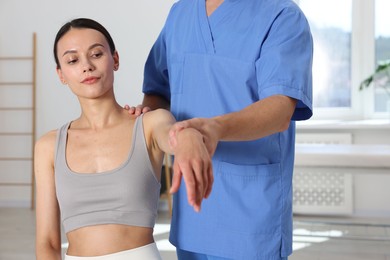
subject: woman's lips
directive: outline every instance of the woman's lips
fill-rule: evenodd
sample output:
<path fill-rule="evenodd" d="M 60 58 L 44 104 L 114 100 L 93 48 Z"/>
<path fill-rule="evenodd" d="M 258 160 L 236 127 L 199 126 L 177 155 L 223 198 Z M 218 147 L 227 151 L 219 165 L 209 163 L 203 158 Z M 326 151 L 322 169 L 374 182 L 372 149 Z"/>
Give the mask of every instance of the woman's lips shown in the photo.
<path fill-rule="evenodd" d="M 85 78 L 82 82 L 82 83 L 87 84 L 93 84 L 97 82 L 100 78 L 98 77 L 89 77 Z"/>

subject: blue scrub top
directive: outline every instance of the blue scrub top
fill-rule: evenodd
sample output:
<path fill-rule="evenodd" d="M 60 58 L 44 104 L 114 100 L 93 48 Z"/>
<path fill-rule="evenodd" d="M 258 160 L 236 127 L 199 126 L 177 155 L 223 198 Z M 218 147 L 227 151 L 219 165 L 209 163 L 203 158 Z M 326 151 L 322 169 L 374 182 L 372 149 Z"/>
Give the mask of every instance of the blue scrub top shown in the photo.
<path fill-rule="evenodd" d="M 185 187 L 182 182 L 180 191 L 175 195 L 170 240 L 176 246 L 185 250 L 236 259 L 278 259 L 292 253 L 292 178 L 294 155 L 295 120 L 305 120 L 312 116 L 312 76 L 311 72 L 313 45 L 310 31 L 306 18 L 298 7 L 291 0 L 225 0 L 211 16 L 207 17 L 204 0 L 181 0 L 173 6 L 163 29 L 154 45 L 146 62 L 143 93 L 162 95 L 171 102 L 171 110 L 178 121 L 195 117 L 211 117 L 240 110 L 255 102 L 273 95 L 285 95 L 298 100 L 289 130 L 253 141 L 237 142 L 220 142 L 213 158 L 213 167 L 215 180 L 211 196 L 203 202 L 201 212 L 196 214 L 188 204 Z"/>

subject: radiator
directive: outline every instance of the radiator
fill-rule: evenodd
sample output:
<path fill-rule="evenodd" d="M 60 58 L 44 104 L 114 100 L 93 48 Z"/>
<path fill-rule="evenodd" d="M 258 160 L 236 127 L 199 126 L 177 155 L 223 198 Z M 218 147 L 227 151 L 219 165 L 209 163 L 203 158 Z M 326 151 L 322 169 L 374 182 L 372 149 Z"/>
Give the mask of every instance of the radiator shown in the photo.
<path fill-rule="evenodd" d="M 348 215 L 353 213 L 353 176 L 347 169 L 334 167 L 313 167 L 297 166 L 294 168 L 293 183 L 293 212 L 299 214 L 335 215 Z M 297 134 L 296 143 L 336 144 L 352 144 L 352 134 L 348 133 L 315 133 L 313 134 Z"/>
<path fill-rule="evenodd" d="M 348 215 L 353 213 L 353 176 L 347 169 L 333 168 L 307 167 L 296 167 L 293 179 L 293 207 L 294 213 L 305 214 L 315 214 L 338 215 Z"/>

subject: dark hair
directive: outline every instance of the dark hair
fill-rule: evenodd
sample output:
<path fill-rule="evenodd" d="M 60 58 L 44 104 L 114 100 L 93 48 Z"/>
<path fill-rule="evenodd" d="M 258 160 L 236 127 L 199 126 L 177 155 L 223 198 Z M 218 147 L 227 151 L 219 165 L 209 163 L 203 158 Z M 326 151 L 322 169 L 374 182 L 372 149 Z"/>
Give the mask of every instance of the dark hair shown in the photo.
<path fill-rule="evenodd" d="M 58 42 L 70 29 L 75 28 L 83 29 L 84 28 L 89 29 L 93 29 L 98 31 L 104 35 L 108 43 L 110 48 L 111 54 L 114 54 L 115 50 L 116 50 L 114 42 L 108 31 L 99 23 L 91 19 L 85 18 L 77 18 L 63 25 L 58 32 L 55 38 L 53 51 L 55 60 L 58 69 L 60 66 L 59 60 L 57 54 L 57 46 Z"/>

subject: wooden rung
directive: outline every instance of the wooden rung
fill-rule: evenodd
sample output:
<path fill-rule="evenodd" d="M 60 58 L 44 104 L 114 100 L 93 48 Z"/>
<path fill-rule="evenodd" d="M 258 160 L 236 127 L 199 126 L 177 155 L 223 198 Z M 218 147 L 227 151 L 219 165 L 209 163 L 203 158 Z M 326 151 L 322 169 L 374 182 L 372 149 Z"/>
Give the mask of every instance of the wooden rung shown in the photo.
<path fill-rule="evenodd" d="M 32 82 L 0 82 L 0 85 L 31 85 L 34 83 Z"/>
<path fill-rule="evenodd" d="M 27 132 L 23 133 L 22 132 L 18 133 L 14 132 L 2 132 L 1 131 L 0 136 L 28 136 L 33 134 L 31 132 Z"/>
<path fill-rule="evenodd" d="M 0 186 L 29 186 L 32 184 L 30 183 L 0 183 Z"/>
<path fill-rule="evenodd" d="M 0 110 L 6 111 L 19 110 L 33 110 L 33 108 L 29 107 L 4 107 L 0 108 Z"/>
<path fill-rule="evenodd" d="M 32 158 L 24 157 L 2 157 L 1 156 L 0 161 L 28 161 L 32 160 Z"/>
<path fill-rule="evenodd" d="M 1 58 L 0 56 L 0 60 L 31 60 L 34 58 L 31 56 L 2 56 Z"/>

